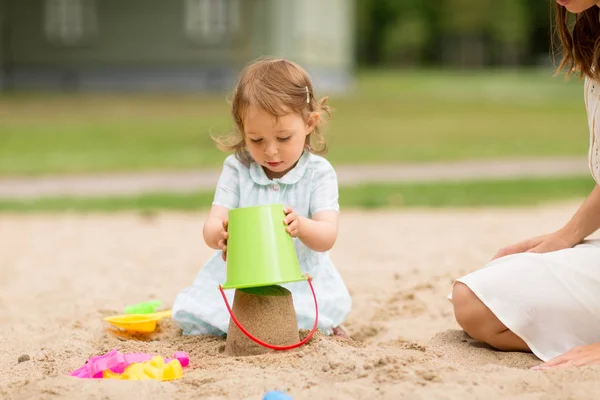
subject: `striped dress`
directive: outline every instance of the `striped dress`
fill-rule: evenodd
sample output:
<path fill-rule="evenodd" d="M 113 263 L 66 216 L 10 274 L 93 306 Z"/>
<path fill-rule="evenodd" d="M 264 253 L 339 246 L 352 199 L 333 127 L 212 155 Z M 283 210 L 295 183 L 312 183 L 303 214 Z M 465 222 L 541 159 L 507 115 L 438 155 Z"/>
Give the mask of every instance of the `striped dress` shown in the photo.
<path fill-rule="evenodd" d="M 331 164 L 324 158 L 305 151 L 294 168 L 280 179 L 269 179 L 260 165 L 252 162 L 247 168 L 233 154 L 226 158 L 216 189 L 213 204 L 225 207 L 229 209 L 270 204 L 281 204 L 291 207 L 297 215 L 309 218 L 320 211 L 331 210 L 339 212 L 337 175 Z M 226 266 L 218 249 L 200 270 L 191 286 L 184 289 L 177 295 L 172 308 L 173 316 L 186 335 L 199 335 L 203 334 L 222 335 L 227 333 L 230 318 L 218 288 L 226 279 Z M 311 274 L 319 306 L 319 329 L 327 334 L 342 323 L 351 309 L 351 299 L 343 280 L 330 259 L 329 252 L 316 252 L 308 248 L 299 239 L 293 238 L 302 273 Z M 315 313 L 313 297 L 307 282 L 303 281 L 280 285 L 291 291 L 300 329 L 312 329 Z M 231 304 L 233 300 L 234 291 L 229 289 L 226 293 Z"/>

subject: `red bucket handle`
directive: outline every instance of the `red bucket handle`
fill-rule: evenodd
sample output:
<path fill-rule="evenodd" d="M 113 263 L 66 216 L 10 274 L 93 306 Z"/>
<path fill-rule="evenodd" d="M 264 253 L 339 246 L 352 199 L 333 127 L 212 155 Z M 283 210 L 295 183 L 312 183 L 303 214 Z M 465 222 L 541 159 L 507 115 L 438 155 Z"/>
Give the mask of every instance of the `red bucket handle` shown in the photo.
<path fill-rule="evenodd" d="M 219 289 L 222 295 L 228 310 L 232 319 L 239 329 L 250 339 L 256 343 L 270 349 L 277 350 L 288 350 L 296 348 L 308 342 L 312 337 L 317 330 L 318 320 L 318 307 L 316 295 L 312 283 L 312 279 L 309 275 L 307 280 L 311 290 L 313 297 L 315 305 L 315 322 L 313 327 L 311 331 L 308 336 L 301 341 L 295 344 L 284 346 L 279 346 L 266 343 L 257 338 L 250 333 L 243 327 L 239 321 L 235 316 L 230 306 L 226 296 L 223 289 L 221 285 L 219 285 Z"/>

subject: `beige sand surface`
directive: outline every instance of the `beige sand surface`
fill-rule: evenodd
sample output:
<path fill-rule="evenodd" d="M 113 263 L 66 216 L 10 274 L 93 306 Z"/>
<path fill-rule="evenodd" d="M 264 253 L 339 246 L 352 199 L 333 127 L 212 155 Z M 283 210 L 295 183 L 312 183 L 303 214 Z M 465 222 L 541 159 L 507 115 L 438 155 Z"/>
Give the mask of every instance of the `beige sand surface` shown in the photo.
<path fill-rule="evenodd" d="M 161 299 L 169 306 L 178 290 L 188 285 L 211 252 L 201 238 L 203 214 L 111 215 L 0 215 L 0 399 L 252 399 L 261 399 L 265 391 L 276 389 L 289 391 L 294 399 L 584 399 L 597 399 L 600 392 L 600 367 L 541 372 L 527 369 L 539 361 L 530 354 L 496 352 L 473 342 L 461 332 L 452 317 L 451 305 L 446 299 L 453 278 L 482 266 L 500 246 L 559 227 L 575 211 L 576 203 L 539 208 L 503 210 L 423 210 L 371 212 L 345 211 L 333 258 L 352 292 L 354 308 L 347 322 L 353 341 L 319 336 L 298 351 L 242 358 L 229 358 L 223 354 L 225 340 L 211 337 L 181 337 L 177 328 L 168 320 L 150 340 L 120 339 L 107 332 L 102 317 L 118 313 L 124 305 L 153 298 Z M 192 361 L 182 380 L 176 382 L 85 380 L 69 377 L 68 373 L 83 364 L 88 357 L 104 353 L 114 348 L 124 352 L 153 352 L 167 357 L 180 350 L 189 352 Z M 18 363 L 20 355 L 28 355 L 31 360 Z"/>

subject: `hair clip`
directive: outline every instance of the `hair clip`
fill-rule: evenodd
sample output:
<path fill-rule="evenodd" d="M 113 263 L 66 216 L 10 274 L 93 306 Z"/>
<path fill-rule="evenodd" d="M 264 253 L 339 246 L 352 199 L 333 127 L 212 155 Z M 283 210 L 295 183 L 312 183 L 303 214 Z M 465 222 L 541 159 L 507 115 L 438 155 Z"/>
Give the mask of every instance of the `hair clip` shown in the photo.
<path fill-rule="evenodd" d="M 307 94 L 306 101 L 308 105 L 310 102 L 310 95 L 309 90 L 307 86 L 305 86 L 306 92 L 306 96 Z"/>

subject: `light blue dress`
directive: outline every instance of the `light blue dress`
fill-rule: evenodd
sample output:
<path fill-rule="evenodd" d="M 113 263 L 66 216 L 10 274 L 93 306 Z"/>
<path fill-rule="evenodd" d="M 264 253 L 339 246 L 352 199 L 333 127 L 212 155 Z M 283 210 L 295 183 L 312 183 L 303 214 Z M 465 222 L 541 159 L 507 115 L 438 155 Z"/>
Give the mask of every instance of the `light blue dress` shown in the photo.
<path fill-rule="evenodd" d="M 216 189 L 213 204 L 223 206 L 229 209 L 259 205 L 280 204 L 291 207 L 297 215 L 309 218 L 320 211 L 329 210 L 339 211 L 337 175 L 331 164 L 324 158 L 305 151 L 294 168 L 281 178 L 272 180 L 267 177 L 261 166 L 253 162 L 247 168 L 233 155 L 226 158 Z M 173 317 L 186 335 L 223 335 L 227 333 L 230 317 L 218 288 L 226 279 L 226 266 L 219 249 L 201 269 L 191 286 L 184 289 L 177 295 L 172 308 Z M 328 334 L 343 322 L 351 309 L 351 299 L 343 280 L 331 261 L 329 252 L 316 252 L 308 248 L 299 239 L 293 238 L 302 273 L 311 274 L 319 306 L 319 329 Z M 302 281 L 280 285 L 291 291 L 300 329 L 312 329 L 315 317 L 314 302 L 308 283 Z M 235 290 L 226 290 L 226 294 L 231 305 Z"/>

